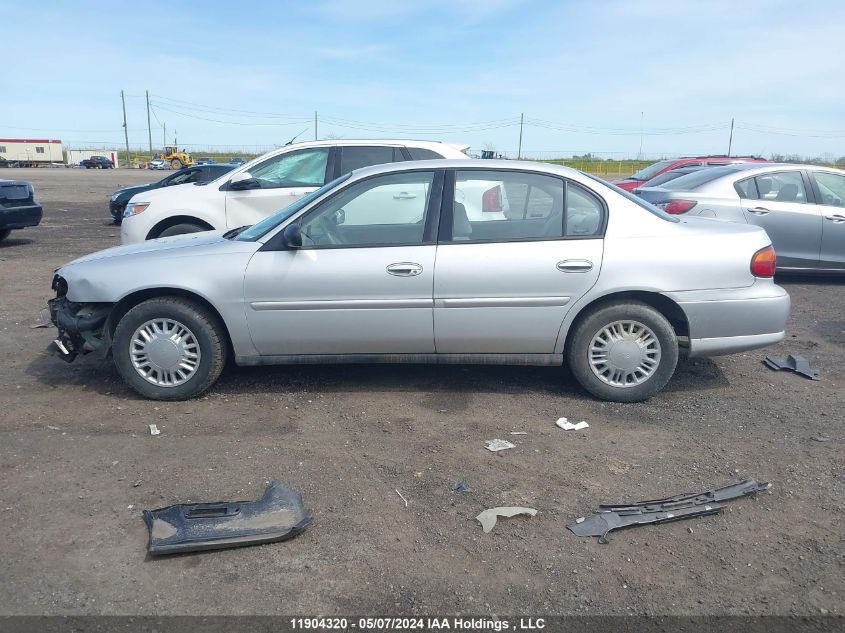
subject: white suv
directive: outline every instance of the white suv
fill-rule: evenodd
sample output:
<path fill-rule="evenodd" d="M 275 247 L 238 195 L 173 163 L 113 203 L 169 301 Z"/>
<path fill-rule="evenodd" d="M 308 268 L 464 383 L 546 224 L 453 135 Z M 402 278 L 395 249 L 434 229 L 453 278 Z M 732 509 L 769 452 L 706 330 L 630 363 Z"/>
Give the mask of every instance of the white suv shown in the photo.
<path fill-rule="evenodd" d="M 191 232 L 228 229 L 254 224 L 339 176 L 365 166 L 403 161 L 447 158 L 467 159 L 466 146 L 425 141 L 353 140 L 334 140 L 300 143 L 283 147 L 253 160 L 209 183 L 187 184 L 143 192 L 133 197 L 127 205 L 121 226 L 121 239 L 124 244 Z M 507 201 L 499 201 L 499 206 L 484 208 L 493 215 L 504 210 Z"/>

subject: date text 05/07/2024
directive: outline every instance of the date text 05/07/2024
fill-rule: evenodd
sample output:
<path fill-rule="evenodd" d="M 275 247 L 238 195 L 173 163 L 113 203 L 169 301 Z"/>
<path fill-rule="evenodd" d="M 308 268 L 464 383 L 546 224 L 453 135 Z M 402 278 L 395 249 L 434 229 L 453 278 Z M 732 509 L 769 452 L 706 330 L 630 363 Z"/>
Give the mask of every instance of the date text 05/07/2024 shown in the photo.
<path fill-rule="evenodd" d="M 544 630 L 546 625 L 545 619 L 521 617 L 513 621 L 505 619 L 452 617 L 370 617 L 353 619 L 340 617 L 333 618 L 321 617 L 310 618 L 306 617 L 298 617 L 288 620 L 293 630 L 346 630 L 375 631 L 418 631 L 441 630 L 470 631 L 501 631 L 512 630 L 519 631 Z"/>

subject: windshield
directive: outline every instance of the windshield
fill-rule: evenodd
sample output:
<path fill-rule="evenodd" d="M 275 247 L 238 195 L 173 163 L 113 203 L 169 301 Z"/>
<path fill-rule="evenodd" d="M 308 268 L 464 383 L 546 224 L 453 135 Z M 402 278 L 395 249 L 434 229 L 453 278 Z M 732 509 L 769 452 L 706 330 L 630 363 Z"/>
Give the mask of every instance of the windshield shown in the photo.
<path fill-rule="evenodd" d="M 255 241 L 270 231 L 274 229 L 287 219 L 330 190 L 344 182 L 349 178 L 350 174 L 346 174 L 340 177 L 287 206 L 273 215 L 250 227 L 236 236 L 235 239 L 239 241 Z"/>
<path fill-rule="evenodd" d="M 677 223 L 681 220 L 677 217 L 669 214 L 657 207 L 637 196 L 627 191 L 620 188 L 613 184 L 598 177 L 582 172 L 581 173 L 585 176 L 616 192 L 635 204 L 662 219 L 668 221 Z"/>
<path fill-rule="evenodd" d="M 692 191 L 721 177 L 741 171 L 741 168 L 734 166 L 727 166 L 725 167 L 714 167 L 688 174 L 663 184 L 662 188 L 669 190 L 682 191 Z"/>
<path fill-rule="evenodd" d="M 650 165 L 630 176 L 629 179 L 644 181 L 648 180 L 663 170 L 669 167 L 677 161 L 673 160 L 664 160 Z"/>

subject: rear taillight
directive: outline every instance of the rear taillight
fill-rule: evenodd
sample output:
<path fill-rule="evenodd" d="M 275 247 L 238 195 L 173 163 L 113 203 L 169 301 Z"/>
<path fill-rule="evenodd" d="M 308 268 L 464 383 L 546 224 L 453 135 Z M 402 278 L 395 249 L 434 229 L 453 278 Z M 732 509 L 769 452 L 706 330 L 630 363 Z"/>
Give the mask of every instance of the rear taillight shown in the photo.
<path fill-rule="evenodd" d="M 677 199 L 678 200 L 673 200 L 663 203 L 659 203 L 656 205 L 667 213 L 672 214 L 682 214 L 687 212 L 695 206 L 696 206 L 697 202 L 693 200 L 689 200 Z"/>
<path fill-rule="evenodd" d="M 758 277 L 773 277 L 775 273 L 777 260 L 774 248 L 771 245 L 756 252 L 752 258 L 751 263 L 751 270 L 752 274 Z"/>
<path fill-rule="evenodd" d="M 502 203 L 501 186 L 497 185 L 485 191 L 482 195 L 482 212 L 502 212 Z"/>

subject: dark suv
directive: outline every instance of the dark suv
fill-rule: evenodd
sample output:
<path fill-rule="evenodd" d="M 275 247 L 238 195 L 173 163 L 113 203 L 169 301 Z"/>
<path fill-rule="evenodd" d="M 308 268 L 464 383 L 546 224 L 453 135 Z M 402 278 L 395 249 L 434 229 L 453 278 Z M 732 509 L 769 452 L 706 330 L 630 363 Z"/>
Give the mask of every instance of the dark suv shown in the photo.
<path fill-rule="evenodd" d="M 8 237 L 12 230 L 38 225 L 42 218 L 42 206 L 34 200 L 34 190 L 31 184 L 25 181 L 5 180 L 0 180 L 0 241 Z"/>
<path fill-rule="evenodd" d="M 89 169 L 93 168 L 106 169 L 111 169 L 115 167 L 113 161 L 103 156 L 95 155 L 81 161 L 80 166 Z"/>
<path fill-rule="evenodd" d="M 120 189 L 112 194 L 109 204 L 109 210 L 115 223 L 119 224 L 122 219 L 123 212 L 130 199 L 136 194 L 154 189 L 182 184 L 195 183 L 206 183 L 214 180 L 237 167 L 237 165 L 229 164 L 218 164 L 214 163 L 194 166 L 183 169 L 169 175 L 158 182 L 133 186 Z"/>

